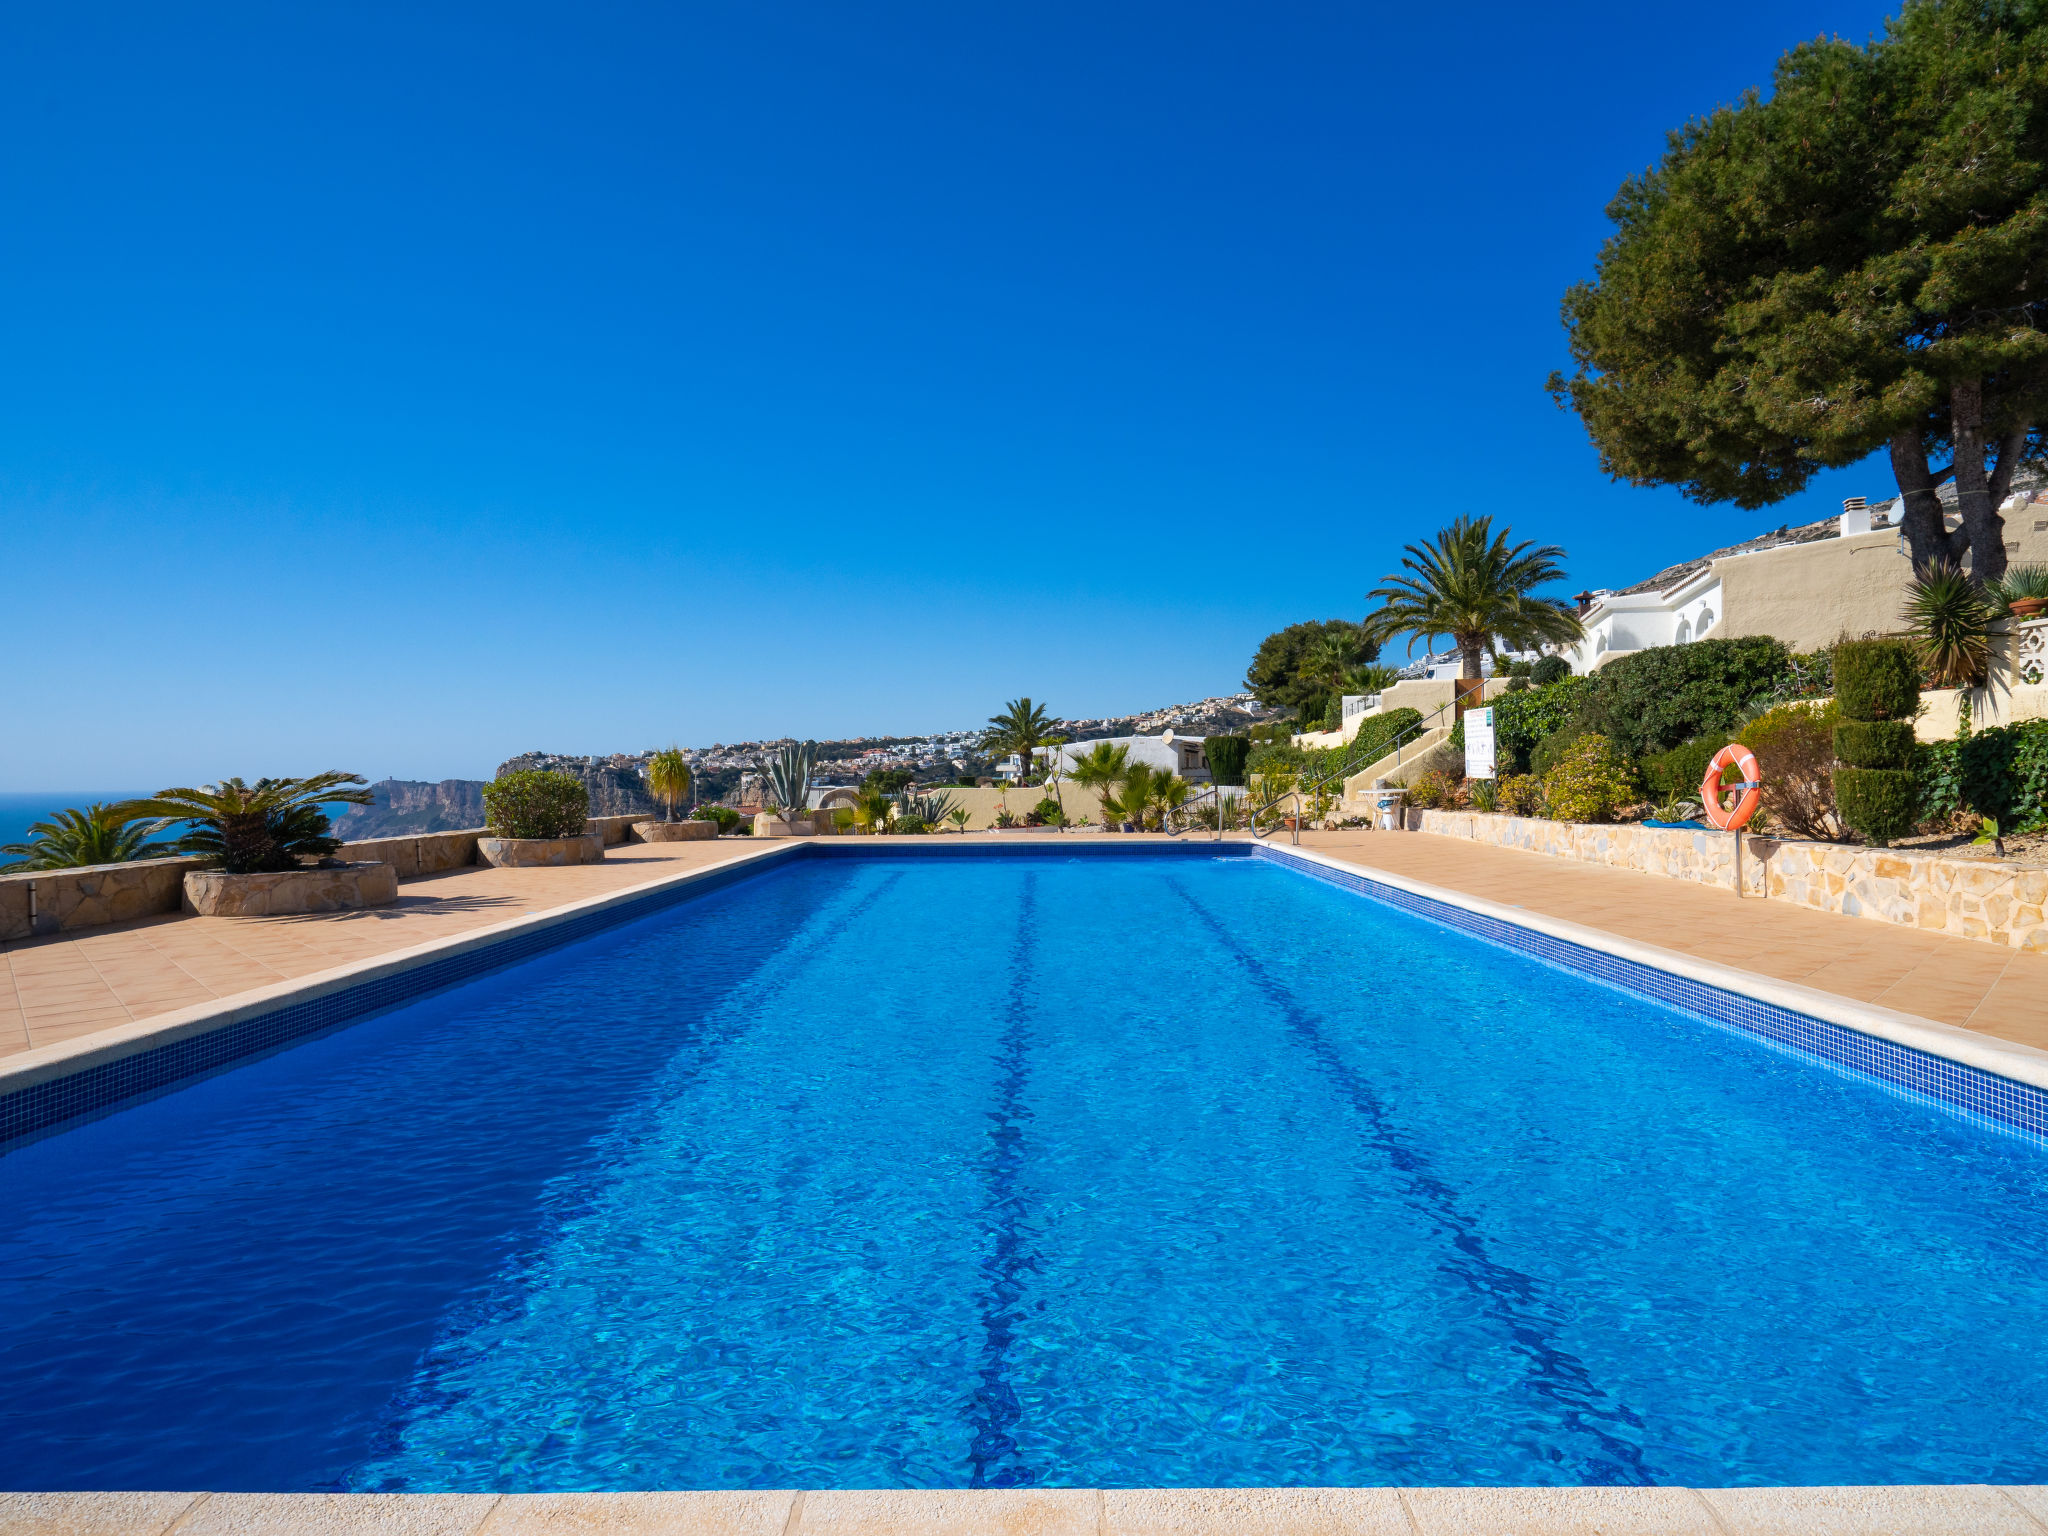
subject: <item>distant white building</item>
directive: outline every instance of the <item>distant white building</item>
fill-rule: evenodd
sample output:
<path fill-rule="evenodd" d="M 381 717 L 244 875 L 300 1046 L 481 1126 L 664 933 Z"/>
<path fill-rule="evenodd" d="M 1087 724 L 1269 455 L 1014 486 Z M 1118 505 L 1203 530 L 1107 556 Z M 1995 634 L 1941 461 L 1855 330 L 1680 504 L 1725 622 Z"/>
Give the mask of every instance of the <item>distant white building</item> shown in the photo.
<path fill-rule="evenodd" d="M 1184 737 L 1168 731 L 1156 736 L 1139 735 L 1098 739 L 1064 745 L 1057 749 L 1062 775 L 1068 772 L 1077 758 L 1087 754 L 1103 742 L 1125 747 L 1128 761 L 1145 763 L 1156 770 L 1173 773 L 1194 783 L 1208 783 L 1211 777 L 1202 738 Z"/>

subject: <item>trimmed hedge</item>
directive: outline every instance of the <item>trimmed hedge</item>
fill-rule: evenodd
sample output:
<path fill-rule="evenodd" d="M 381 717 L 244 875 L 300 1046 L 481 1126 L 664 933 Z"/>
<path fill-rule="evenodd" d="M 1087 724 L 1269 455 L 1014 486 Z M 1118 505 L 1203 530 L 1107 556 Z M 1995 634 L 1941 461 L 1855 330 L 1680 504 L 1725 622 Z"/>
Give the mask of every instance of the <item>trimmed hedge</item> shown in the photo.
<path fill-rule="evenodd" d="M 1212 776 L 1217 783 L 1230 786 L 1244 785 L 1245 768 L 1252 746 L 1250 737 L 1242 735 L 1220 735 L 1204 738 L 1204 750 Z"/>
<path fill-rule="evenodd" d="M 517 839 L 556 839 L 582 835 L 588 812 L 588 790 L 581 780 L 571 775 L 548 770 L 521 770 L 502 776 L 481 790 L 490 830 L 496 836 Z"/>
<path fill-rule="evenodd" d="M 1842 820 L 1880 847 L 1911 831 L 1919 819 L 1918 777 L 1912 769 L 1852 767 L 1845 764 L 1836 768 L 1832 781 L 1837 812 Z"/>
<path fill-rule="evenodd" d="M 1843 719 L 1859 721 L 1911 721 L 1918 712 L 1921 664 L 1915 648 L 1902 641 L 1847 641 L 1835 647 L 1833 657 L 1835 697 Z"/>
<path fill-rule="evenodd" d="M 1912 720 L 1845 718 L 1838 721 L 1833 732 L 1835 756 L 1845 763 L 1871 768 L 1910 768 L 1914 766 L 1915 733 Z"/>
<path fill-rule="evenodd" d="M 1627 756 L 1638 760 L 1677 747 L 1709 732 L 1729 730 L 1745 717 L 1753 705 L 1794 682 L 1794 675 L 1787 647 L 1772 637 L 1758 636 L 1735 639 L 1712 639 L 1649 649 L 1616 659 L 1591 676 L 1575 723 L 1584 731 L 1606 735 Z"/>

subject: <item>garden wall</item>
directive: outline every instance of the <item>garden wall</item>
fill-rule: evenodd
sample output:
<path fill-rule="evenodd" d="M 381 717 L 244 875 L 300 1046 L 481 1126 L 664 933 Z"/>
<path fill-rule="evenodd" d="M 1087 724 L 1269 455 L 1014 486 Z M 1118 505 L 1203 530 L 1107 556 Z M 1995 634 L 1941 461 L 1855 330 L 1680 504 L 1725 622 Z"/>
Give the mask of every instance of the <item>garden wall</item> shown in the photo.
<path fill-rule="evenodd" d="M 1863 847 L 1742 835 L 1743 894 L 2031 951 L 2048 951 L 2048 871 L 1995 862 Z M 1590 825 L 1463 811 L 1410 811 L 1409 824 L 1423 832 L 1690 881 L 1730 890 L 1734 889 L 1734 839 L 1727 833 L 1634 825 Z"/>
<path fill-rule="evenodd" d="M 0 875 L 0 943 L 180 911 L 184 873 L 206 865 L 200 858 L 181 857 L 65 870 Z M 402 881 L 473 865 L 483 828 L 343 843 L 336 856 L 352 862 L 388 862 Z M 601 835 L 608 847 L 630 841 L 632 824 L 649 818 L 644 813 L 586 819 L 586 834 Z"/>

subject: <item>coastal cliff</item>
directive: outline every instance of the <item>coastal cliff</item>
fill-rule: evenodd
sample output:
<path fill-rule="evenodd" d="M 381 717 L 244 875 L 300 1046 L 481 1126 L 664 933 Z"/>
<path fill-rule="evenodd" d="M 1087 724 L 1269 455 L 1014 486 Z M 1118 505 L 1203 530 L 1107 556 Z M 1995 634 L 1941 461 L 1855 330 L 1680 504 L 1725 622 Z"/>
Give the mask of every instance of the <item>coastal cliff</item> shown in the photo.
<path fill-rule="evenodd" d="M 377 798 L 374 805 L 352 807 L 334 822 L 334 835 L 346 840 L 361 840 L 483 827 L 485 816 L 481 797 L 484 781 L 454 779 L 432 782 L 387 779 L 370 786 Z"/>

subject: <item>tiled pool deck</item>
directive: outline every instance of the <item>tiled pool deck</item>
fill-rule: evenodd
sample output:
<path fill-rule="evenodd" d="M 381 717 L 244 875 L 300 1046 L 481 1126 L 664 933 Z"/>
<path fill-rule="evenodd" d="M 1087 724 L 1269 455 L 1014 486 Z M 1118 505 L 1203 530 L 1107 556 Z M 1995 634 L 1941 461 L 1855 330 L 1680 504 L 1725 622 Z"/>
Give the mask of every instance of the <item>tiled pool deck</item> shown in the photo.
<path fill-rule="evenodd" d="M 1370 1533 L 1374 1536 L 1582 1533 L 1842 1533 L 1996 1532 L 2048 1536 L 2048 1488 L 1963 1486 L 1844 1489 L 1366 1489 L 870 1491 L 520 1495 L 312 1495 L 100 1493 L 0 1494 L 0 1536 L 354 1536 L 569 1536 L 580 1532 L 795 1536 L 799 1533 L 1205 1536 L 1209 1533 Z M 616 848 L 602 866 L 542 870 L 469 870 L 402 886 L 399 904 L 375 912 L 257 920 L 162 918 L 75 935 L 0 946 L 0 1065 L 68 1055 L 154 1018 L 239 999 L 475 932 L 510 918 L 537 915 L 771 852 L 750 840 Z M 1326 858 L 1678 953 L 2039 1049 L 2048 1049 L 2048 958 L 1795 908 L 1667 880 L 1416 834 L 1304 834 L 1301 846 Z"/>
<path fill-rule="evenodd" d="M 530 1495 L 0 1494 L 0 1536 L 582 1536 L 1063 1536 L 1792 1536 L 2044 1536 L 2048 1531 L 2048 1488 L 1962 1485 L 1864 1488 L 1530 1488 L 708 1492 Z"/>

